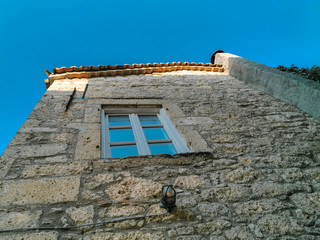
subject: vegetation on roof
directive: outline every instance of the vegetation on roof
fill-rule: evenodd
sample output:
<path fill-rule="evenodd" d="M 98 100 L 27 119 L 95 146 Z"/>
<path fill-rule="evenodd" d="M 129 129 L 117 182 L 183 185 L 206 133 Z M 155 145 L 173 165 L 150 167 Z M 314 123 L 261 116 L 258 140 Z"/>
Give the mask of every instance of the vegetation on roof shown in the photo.
<path fill-rule="evenodd" d="M 286 67 L 282 65 L 278 65 L 276 68 L 281 71 L 295 73 L 293 74 L 297 74 L 307 79 L 312 80 L 316 82 L 320 82 L 320 67 L 315 65 L 310 69 L 311 68 L 299 68 L 293 64 L 289 67 Z"/>

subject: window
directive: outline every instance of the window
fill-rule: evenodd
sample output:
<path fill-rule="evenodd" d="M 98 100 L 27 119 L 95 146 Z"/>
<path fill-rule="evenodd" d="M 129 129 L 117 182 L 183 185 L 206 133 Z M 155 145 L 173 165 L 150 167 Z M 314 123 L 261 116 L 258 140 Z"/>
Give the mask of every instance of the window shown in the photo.
<path fill-rule="evenodd" d="M 165 113 L 165 109 L 155 108 L 108 108 L 103 110 L 102 111 L 101 119 L 102 139 L 102 152 L 101 154 L 102 158 L 116 158 L 130 156 L 165 154 L 173 154 L 185 152 L 191 152 L 174 127 Z"/>

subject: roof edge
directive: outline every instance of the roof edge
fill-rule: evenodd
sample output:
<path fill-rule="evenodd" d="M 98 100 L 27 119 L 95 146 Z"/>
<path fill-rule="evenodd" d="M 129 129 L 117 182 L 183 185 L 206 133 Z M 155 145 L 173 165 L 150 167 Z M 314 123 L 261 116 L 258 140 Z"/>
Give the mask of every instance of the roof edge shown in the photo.
<path fill-rule="evenodd" d="M 103 66 L 103 65 L 84 67 L 85 66 L 77 67 L 70 67 L 54 68 L 52 73 L 48 77 L 45 81 L 47 88 L 56 80 L 78 78 L 107 77 L 112 76 L 133 75 L 144 74 L 150 74 L 155 73 L 176 71 L 185 70 L 197 71 L 220 72 L 224 72 L 224 69 L 221 64 L 202 63 L 175 62 L 171 63 L 136 64 L 128 65 L 130 64 L 118 65 L 113 66 L 109 65 Z"/>

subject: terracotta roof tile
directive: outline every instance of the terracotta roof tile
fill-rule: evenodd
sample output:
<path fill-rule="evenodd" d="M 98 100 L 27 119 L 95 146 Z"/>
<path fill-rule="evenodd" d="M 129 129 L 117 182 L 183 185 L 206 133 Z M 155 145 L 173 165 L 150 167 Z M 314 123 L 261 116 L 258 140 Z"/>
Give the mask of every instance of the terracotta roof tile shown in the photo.
<path fill-rule="evenodd" d="M 47 88 L 52 84 L 54 80 L 64 79 L 101 77 L 129 75 L 147 74 L 163 72 L 167 72 L 185 70 L 201 71 L 220 72 L 224 72 L 224 68 L 219 64 L 203 63 L 174 62 L 170 63 L 159 63 L 135 64 L 131 64 L 117 65 L 113 66 L 109 65 L 88 66 L 84 66 L 76 67 L 76 66 L 56 68 L 53 69 L 53 73 L 49 75 L 45 81 Z"/>

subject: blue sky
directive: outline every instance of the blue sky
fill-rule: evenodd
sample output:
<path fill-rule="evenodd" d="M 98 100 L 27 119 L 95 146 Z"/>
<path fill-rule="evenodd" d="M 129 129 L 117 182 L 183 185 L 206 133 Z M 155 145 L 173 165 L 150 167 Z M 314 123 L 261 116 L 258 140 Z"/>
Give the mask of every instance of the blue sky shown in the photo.
<path fill-rule="evenodd" d="M 311 67 L 315 64 L 320 66 L 320 0 L 279 0 L 259 1 L 255 0 L 167 1 L 119 1 L 95 0 L 87 1 L 77 0 L 61 1 L 11 0 L 1 2 L 0 15 L 0 81 L 1 85 L 0 100 L 0 155 L 6 147 L 46 90 L 43 80 L 47 78 L 44 69 L 52 70 L 53 67 L 74 66 L 104 65 L 182 61 L 197 62 L 210 62 L 211 53 L 219 49 L 271 66 L 296 64 L 301 67 Z"/>

